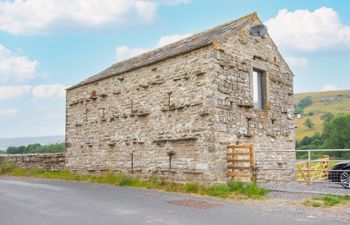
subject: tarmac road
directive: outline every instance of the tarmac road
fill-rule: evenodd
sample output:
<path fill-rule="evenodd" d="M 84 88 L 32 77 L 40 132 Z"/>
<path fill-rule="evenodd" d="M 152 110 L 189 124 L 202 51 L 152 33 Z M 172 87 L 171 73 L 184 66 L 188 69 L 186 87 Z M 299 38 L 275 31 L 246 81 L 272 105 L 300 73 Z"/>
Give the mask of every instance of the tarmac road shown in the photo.
<path fill-rule="evenodd" d="M 230 202 L 188 195 L 167 193 L 149 190 L 93 184 L 78 183 L 65 181 L 58 181 L 36 180 L 21 178 L 0 177 L 0 225 L 150 225 L 267 225 L 297 225 L 301 224 L 330 225 L 350 224 L 346 222 L 330 220 L 314 217 L 307 212 L 301 213 L 293 213 L 284 209 L 269 211 L 261 204 L 244 204 L 237 202 Z"/>

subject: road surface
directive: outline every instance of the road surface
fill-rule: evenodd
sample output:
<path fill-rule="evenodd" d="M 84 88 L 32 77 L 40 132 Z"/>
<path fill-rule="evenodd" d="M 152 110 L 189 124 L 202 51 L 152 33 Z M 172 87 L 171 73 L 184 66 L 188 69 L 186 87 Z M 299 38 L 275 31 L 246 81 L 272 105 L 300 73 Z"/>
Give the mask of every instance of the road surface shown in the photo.
<path fill-rule="evenodd" d="M 149 190 L 121 187 L 60 181 L 35 180 L 31 179 L 0 177 L 0 225 L 150 225 L 269 225 L 297 225 L 301 224 L 330 225 L 350 224 L 350 222 L 338 221 L 315 217 L 306 213 L 294 213 L 284 209 L 276 210 L 266 210 L 263 204 L 244 204 L 237 202 L 229 202 L 216 200 L 209 198 L 196 197 L 188 195 L 167 193 Z"/>

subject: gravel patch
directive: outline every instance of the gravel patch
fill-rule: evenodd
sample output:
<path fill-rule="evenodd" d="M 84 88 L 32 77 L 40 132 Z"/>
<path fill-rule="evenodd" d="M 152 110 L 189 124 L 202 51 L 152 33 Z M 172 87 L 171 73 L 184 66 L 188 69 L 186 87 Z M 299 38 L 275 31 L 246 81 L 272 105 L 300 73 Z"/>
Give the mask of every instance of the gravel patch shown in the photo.
<path fill-rule="evenodd" d="M 278 192 L 283 192 L 287 193 L 289 192 L 293 193 L 293 197 L 298 193 L 302 196 L 307 194 L 312 195 L 329 194 L 342 195 L 349 195 L 350 197 L 350 189 L 346 189 L 341 186 L 340 184 L 328 182 L 320 183 L 313 183 L 309 185 L 303 182 L 299 182 L 279 183 L 275 183 L 269 182 L 271 183 L 263 183 L 259 184 L 259 186 L 272 190 L 272 195 L 278 195 L 277 191 Z"/>
<path fill-rule="evenodd" d="M 288 211 L 290 214 L 297 216 L 302 216 L 306 218 L 324 218 L 333 222 L 327 224 L 331 225 L 350 225 L 350 218 L 349 209 L 350 205 L 339 205 L 334 207 L 328 208 L 319 208 L 307 207 L 303 205 L 304 201 L 314 196 L 309 194 L 290 193 L 280 192 L 271 192 L 271 198 L 265 201 L 255 202 L 256 206 L 260 206 L 263 210 L 273 213 L 274 212 Z"/>
<path fill-rule="evenodd" d="M 320 196 L 320 193 L 325 194 L 350 195 L 350 190 L 344 189 L 341 185 L 332 183 L 315 183 L 309 186 L 307 184 L 298 182 L 294 182 L 290 183 L 271 183 L 259 184 L 259 186 L 272 190 L 268 195 L 269 199 L 261 202 L 256 202 L 256 204 L 261 206 L 264 210 L 272 212 L 277 212 L 280 210 L 287 211 L 291 214 L 298 216 L 299 215 L 303 215 L 309 218 L 326 218 L 334 222 L 329 225 L 338 225 L 342 224 L 346 225 L 350 225 L 350 212 L 349 214 L 350 204 L 340 205 L 329 208 L 319 208 L 307 207 L 303 205 L 303 202 L 313 197 Z"/>
<path fill-rule="evenodd" d="M 269 198 L 274 199 L 284 200 L 288 202 L 305 201 L 303 200 L 309 199 L 316 196 L 320 196 L 317 194 L 297 193 L 289 192 L 271 191 L 268 195 Z"/>

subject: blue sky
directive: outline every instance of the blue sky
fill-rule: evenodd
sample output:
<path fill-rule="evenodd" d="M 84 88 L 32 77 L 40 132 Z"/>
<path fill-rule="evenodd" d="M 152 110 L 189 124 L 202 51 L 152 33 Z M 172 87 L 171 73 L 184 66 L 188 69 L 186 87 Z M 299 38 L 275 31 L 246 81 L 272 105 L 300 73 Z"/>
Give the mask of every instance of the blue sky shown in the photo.
<path fill-rule="evenodd" d="M 261 19 L 268 27 L 270 34 L 278 45 L 283 56 L 287 59 L 295 74 L 295 93 L 302 92 L 343 89 L 350 89 L 350 75 L 349 71 L 350 55 L 350 0 L 310 1 L 295 0 L 291 1 L 269 0 L 270 1 L 254 0 L 239 1 L 233 0 L 119 0 L 26 0 L 0 0 L 0 128 L 0 137 L 35 136 L 64 134 L 65 103 L 64 88 L 74 84 L 104 69 L 117 61 L 160 46 L 256 11 Z"/>

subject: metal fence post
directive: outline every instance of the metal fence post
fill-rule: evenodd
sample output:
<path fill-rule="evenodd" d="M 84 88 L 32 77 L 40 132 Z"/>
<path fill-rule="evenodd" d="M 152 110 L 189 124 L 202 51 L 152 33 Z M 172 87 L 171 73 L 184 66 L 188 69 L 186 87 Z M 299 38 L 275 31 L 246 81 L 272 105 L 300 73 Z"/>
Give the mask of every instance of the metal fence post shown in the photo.
<path fill-rule="evenodd" d="M 310 181 L 310 177 L 311 163 L 311 152 L 312 151 L 308 150 L 308 155 L 307 170 L 307 177 L 308 181 L 307 183 L 309 186 L 311 182 Z"/>

